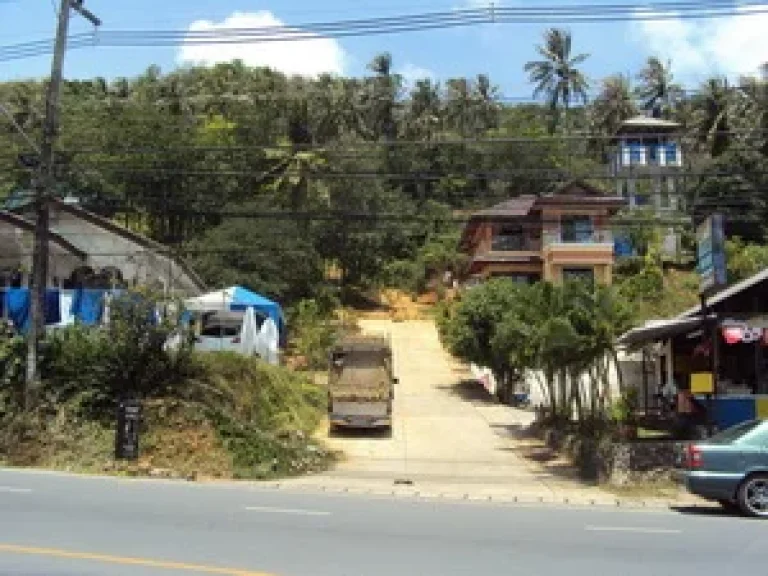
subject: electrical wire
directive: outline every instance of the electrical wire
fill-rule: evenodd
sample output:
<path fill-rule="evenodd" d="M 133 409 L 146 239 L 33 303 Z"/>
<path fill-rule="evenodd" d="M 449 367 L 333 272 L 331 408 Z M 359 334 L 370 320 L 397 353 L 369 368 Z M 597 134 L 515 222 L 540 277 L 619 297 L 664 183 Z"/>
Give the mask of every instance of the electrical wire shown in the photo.
<path fill-rule="evenodd" d="M 104 30 L 97 37 L 84 34 L 72 35 L 69 47 L 80 48 L 88 45 L 134 47 L 209 44 L 233 44 L 313 40 L 319 37 L 338 38 L 424 31 L 473 26 L 484 24 L 554 24 L 601 23 L 631 20 L 644 21 L 703 19 L 733 16 L 747 16 L 768 13 L 768 6 L 764 2 L 745 0 L 737 5 L 730 0 L 703 0 L 696 2 L 686 1 L 639 4 L 616 4 L 549 6 L 533 8 L 521 7 L 503 7 L 467 9 L 396 16 L 309 23 L 290 26 L 274 26 L 237 29 L 185 30 Z M 0 48 L 0 62 L 50 53 L 50 41 L 21 43 Z"/>

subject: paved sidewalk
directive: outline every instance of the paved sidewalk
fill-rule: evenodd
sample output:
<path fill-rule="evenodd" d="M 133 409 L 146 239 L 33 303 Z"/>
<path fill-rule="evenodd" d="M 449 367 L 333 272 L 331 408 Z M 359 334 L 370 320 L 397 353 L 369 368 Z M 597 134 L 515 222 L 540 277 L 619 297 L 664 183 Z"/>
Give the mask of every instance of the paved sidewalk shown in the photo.
<path fill-rule="evenodd" d="M 367 320 L 360 323 L 366 332 L 391 334 L 395 372 L 400 381 L 396 388 L 394 408 L 394 425 L 391 437 L 369 431 L 342 433 L 325 441 L 333 448 L 345 454 L 343 460 L 330 472 L 282 482 L 289 486 L 372 493 L 471 498 L 541 502 L 602 503 L 615 504 L 617 497 L 597 487 L 586 485 L 577 479 L 570 466 L 563 462 L 543 464 L 530 457 L 532 440 L 525 438 L 523 432 L 534 418 L 531 412 L 497 404 L 478 383 L 470 381 L 471 376 L 465 367 L 455 362 L 442 348 L 433 322 L 425 321 L 393 322 L 386 320 Z"/>

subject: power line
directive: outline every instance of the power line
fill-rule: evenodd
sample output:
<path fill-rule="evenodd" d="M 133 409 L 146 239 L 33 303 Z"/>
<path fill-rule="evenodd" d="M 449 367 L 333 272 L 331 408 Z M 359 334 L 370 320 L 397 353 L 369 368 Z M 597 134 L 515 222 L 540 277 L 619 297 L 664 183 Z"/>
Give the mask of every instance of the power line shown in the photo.
<path fill-rule="evenodd" d="M 730 16 L 744 16 L 768 13 L 768 6 L 762 2 L 746 0 L 737 5 L 730 0 L 702 0 L 698 2 L 687 1 L 640 4 L 601 4 L 554 6 L 532 8 L 499 6 L 492 9 L 482 8 L 327 22 L 316 22 L 290 26 L 202 30 L 121 30 L 105 31 L 97 37 L 84 34 L 72 35 L 70 44 L 74 49 L 88 45 L 135 47 L 147 46 L 233 44 L 312 40 L 321 37 L 339 38 L 424 31 L 473 26 L 484 24 L 541 24 L 596 23 L 635 20 L 703 19 Z M 44 54 L 50 51 L 50 42 L 38 41 L 0 47 L 0 62 Z"/>

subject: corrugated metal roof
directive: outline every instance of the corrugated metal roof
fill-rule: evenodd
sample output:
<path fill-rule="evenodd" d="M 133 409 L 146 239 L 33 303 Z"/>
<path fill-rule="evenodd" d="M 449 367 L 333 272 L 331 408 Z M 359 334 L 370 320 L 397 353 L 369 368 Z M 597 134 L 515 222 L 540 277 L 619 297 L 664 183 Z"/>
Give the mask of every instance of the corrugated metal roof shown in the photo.
<path fill-rule="evenodd" d="M 723 290 L 707 299 L 707 305 L 710 307 L 722 302 L 733 296 L 737 295 L 741 292 L 768 280 L 768 267 L 760 272 Z M 685 318 L 701 314 L 701 306 L 695 306 L 679 315 L 677 318 Z"/>
<path fill-rule="evenodd" d="M 620 345 L 630 347 L 637 347 L 652 342 L 666 340 L 675 336 L 689 332 L 702 326 L 702 318 L 698 317 L 692 318 L 677 318 L 673 319 L 649 321 L 643 326 L 632 329 L 620 336 L 616 342 Z"/>

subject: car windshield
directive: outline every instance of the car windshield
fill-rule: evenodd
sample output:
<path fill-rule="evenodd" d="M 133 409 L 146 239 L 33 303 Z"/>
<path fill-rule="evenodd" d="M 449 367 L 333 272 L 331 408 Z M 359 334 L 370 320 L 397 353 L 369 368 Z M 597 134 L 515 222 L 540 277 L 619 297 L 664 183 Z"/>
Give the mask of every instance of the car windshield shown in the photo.
<path fill-rule="evenodd" d="M 761 420 L 753 420 L 744 422 L 722 431 L 708 439 L 705 443 L 712 444 L 730 444 L 736 442 L 744 436 L 752 431 L 761 424 Z"/>

